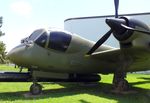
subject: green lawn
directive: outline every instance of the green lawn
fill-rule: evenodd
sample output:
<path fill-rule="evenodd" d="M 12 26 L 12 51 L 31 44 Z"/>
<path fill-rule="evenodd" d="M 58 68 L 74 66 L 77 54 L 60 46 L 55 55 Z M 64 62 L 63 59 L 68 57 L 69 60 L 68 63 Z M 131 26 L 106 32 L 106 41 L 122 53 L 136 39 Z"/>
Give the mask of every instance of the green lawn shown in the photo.
<path fill-rule="evenodd" d="M 23 94 L 28 93 L 29 88 L 32 83 L 8 83 L 4 82 L 0 83 L 0 103 L 48 103 L 150 103 L 150 75 L 138 74 L 128 74 L 127 80 L 131 83 L 129 84 L 133 87 L 131 88 L 136 91 L 135 93 L 125 94 L 115 94 L 109 91 L 111 91 L 112 90 L 111 85 L 113 75 L 112 74 L 108 75 L 101 75 L 102 79 L 101 82 L 94 85 L 86 85 L 75 83 L 40 83 L 44 86 L 43 90 L 44 90 L 42 95 L 37 97 L 31 98 L 25 98 Z M 0 70 L 12 70 L 19 71 L 19 70 L 9 66 L 1 65 L 0 66 Z"/>

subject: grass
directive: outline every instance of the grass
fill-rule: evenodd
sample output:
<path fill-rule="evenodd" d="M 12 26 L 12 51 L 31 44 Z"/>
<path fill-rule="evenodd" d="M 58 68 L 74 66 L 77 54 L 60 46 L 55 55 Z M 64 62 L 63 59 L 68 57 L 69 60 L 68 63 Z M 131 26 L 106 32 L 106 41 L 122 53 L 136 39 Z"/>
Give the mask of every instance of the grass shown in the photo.
<path fill-rule="evenodd" d="M 42 95 L 34 98 L 26 98 L 22 95 L 29 92 L 29 88 L 32 83 L 10 83 L 4 82 L 0 83 L 0 103 L 150 103 L 150 75 L 138 74 L 128 74 L 127 80 L 130 82 L 130 86 L 131 84 L 133 90 L 136 90 L 136 93 L 124 94 L 115 94 L 111 92 L 110 92 L 112 88 L 111 89 L 111 84 L 113 75 L 111 74 L 109 75 L 101 75 L 102 79 L 101 82 L 95 85 L 82 85 L 78 83 L 41 83 L 44 87 L 43 91 L 44 90 Z M 13 67 L 4 65 L 0 65 L 0 70 L 12 70 L 19 71 Z"/>

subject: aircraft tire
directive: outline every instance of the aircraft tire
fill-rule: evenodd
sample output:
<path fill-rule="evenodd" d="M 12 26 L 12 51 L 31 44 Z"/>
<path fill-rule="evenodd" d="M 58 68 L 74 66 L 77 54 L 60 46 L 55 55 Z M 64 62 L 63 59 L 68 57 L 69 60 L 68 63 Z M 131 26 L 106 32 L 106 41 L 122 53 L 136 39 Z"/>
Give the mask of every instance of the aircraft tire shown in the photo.
<path fill-rule="evenodd" d="M 41 94 L 42 90 L 42 86 L 40 84 L 36 83 L 35 83 L 31 85 L 30 88 L 30 92 L 32 95 L 36 95 Z"/>
<path fill-rule="evenodd" d="M 127 80 L 123 79 L 124 80 L 121 80 L 117 83 L 116 88 L 117 91 L 127 91 L 129 89 L 129 85 Z"/>
<path fill-rule="evenodd" d="M 120 81 L 118 85 L 120 85 L 120 87 L 121 87 L 123 91 L 125 91 L 129 89 L 129 85 L 127 80 L 123 79 L 125 80 Z"/>

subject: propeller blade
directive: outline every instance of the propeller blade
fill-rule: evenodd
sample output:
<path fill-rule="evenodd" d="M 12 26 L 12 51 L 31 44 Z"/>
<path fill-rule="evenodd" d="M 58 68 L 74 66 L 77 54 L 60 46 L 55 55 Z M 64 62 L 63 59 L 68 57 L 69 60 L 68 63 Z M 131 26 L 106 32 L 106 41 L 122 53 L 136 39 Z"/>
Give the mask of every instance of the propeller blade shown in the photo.
<path fill-rule="evenodd" d="M 115 18 L 118 18 L 118 12 L 119 4 L 119 0 L 114 0 L 115 10 Z"/>
<path fill-rule="evenodd" d="M 139 32 L 144 33 L 150 35 L 150 31 L 146 31 L 137 29 L 130 27 L 127 26 L 123 24 L 121 24 L 121 26 L 128 30 L 136 31 Z"/>
<path fill-rule="evenodd" d="M 108 39 L 113 31 L 112 30 L 111 28 L 103 37 L 99 39 L 93 47 L 88 51 L 87 55 L 90 55 L 100 46 Z"/>

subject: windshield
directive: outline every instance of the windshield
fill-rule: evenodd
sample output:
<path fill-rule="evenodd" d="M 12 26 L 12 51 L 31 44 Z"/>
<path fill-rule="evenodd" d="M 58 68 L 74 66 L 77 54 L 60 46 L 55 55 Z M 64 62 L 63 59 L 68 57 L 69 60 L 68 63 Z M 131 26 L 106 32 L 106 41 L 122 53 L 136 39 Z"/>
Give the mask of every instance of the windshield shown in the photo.
<path fill-rule="evenodd" d="M 43 31 L 43 29 L 38 29 L 40 30 L 36 30 L 29 36 L 28 40 L 32 40 L 33 41 L 38 37 L 40 36 Z"/>
<path fill-rule="evenodd" d="M 47 32 L 45 32 L 41 34 L 35 41 L 36 44 L 42 47 L 45 47 L 47 40 L 48 36 Z"/>

